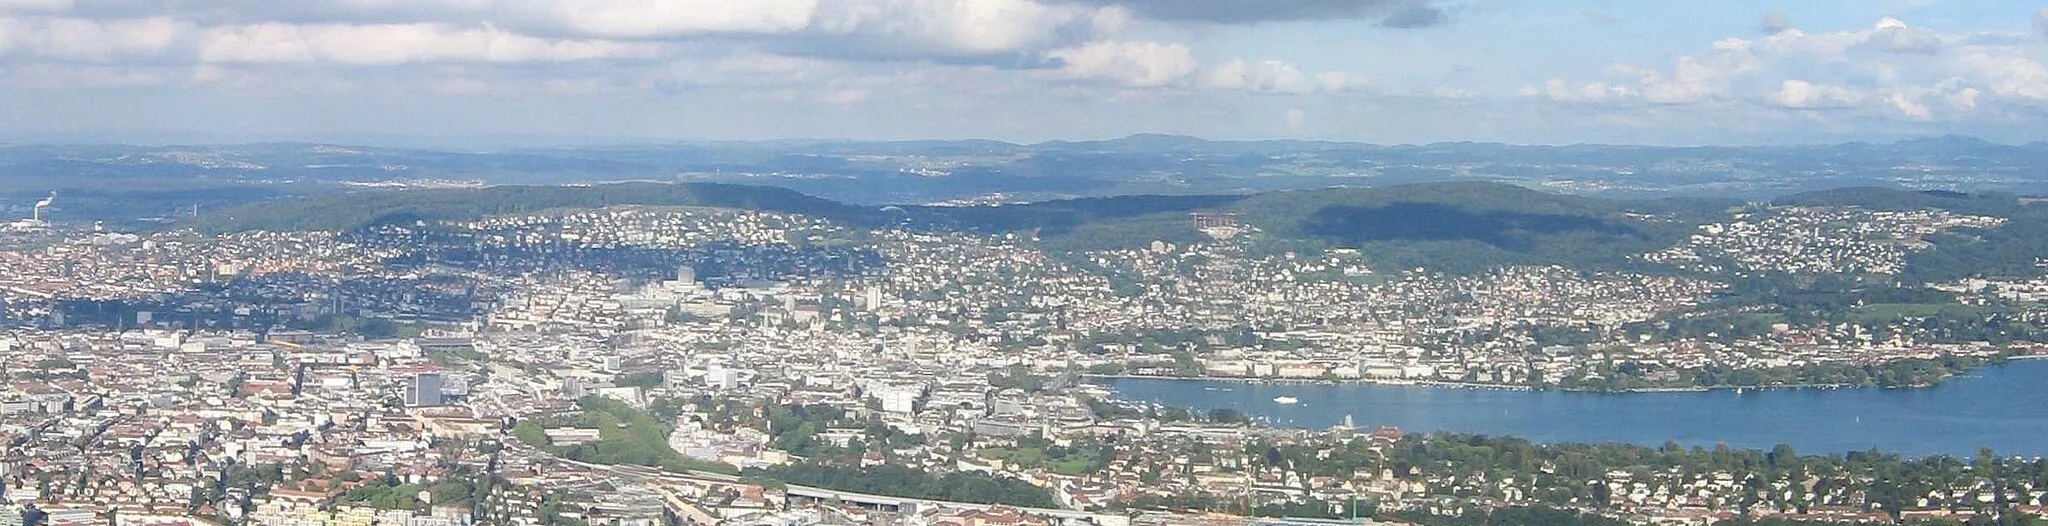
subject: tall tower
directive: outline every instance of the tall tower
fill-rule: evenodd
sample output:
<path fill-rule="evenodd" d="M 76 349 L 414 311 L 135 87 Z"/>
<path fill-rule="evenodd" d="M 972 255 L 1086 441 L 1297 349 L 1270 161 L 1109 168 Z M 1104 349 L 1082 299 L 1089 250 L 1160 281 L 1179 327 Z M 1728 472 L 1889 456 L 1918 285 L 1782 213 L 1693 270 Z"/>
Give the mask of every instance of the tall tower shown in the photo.
<path fill-rule="evenodd" d="M 57 194 L 53 191 L 50 196 L 39 201 L 34 205 L 32 213 L 32 220 L 37 223 L 43 222 L 43 212 L 48 206 L 52 205 Z"/>

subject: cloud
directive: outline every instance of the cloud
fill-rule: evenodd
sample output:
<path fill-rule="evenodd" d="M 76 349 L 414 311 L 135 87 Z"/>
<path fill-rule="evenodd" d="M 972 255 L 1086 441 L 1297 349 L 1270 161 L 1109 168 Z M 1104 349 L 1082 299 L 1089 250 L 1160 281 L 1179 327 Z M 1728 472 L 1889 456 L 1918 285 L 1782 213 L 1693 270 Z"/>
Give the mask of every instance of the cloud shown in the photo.
<path fill-rule="evenodd" d="M 954 55 L 1003 54 L 1045 51 L 1116 34 L 1128 22 L 1128 15 L 1119 6 L 1091 7 L 1026 0 L 845 0 L 823 4 L 800 36 L 822 37 L 828 42 L 863 41 L 894 48 L 895 53 L 904 55 L 927 54 Z M 831 54 L 830 49 L 822 49 L 821 54 Z"/>
<path fill-rule="evenodd" d="M 1518 94 L 1565 103 L 1641 103 L 1664 105 L 1735 104 L 1779 110 L 1860 110 L 1867 114 L 1924 119 L 1957 119 L 1995 107 L 2009 114 L 2023 107 L 2035 112 L 2048 109 L 2048 69 L 2027 48 L 2033 44 L 2012 38 L 2010 32 L 1958 33 L 1919 29 L 1891 17 L 1864 28 L 1818 33 L 1785 27 L 1759 38 L 1728 38 L 1716 42 L 1707 50 L 1678 56 L 1668 67 L 1614 64 L 1607 79 L 1554 79 L 1545 84 L 1524 86 Z"/>
<path fill-rule="evenodd" d="M 1057 72 L 1065 78 L 1103 80 L 1125 87 L 1144 88 L 1163 87 L 1181 83 L 1198 68 L 1198 63 L 1186 45 L 1139 41 L 1127 42 L 1099 41 L 1076 47 L 1058 49 L 1047 53 L 1046 57 L 1058 62 Z"/>
<path fill-rule="evenodd" d="M 785 33 L 800 30 L 810 25 L 820 6 L 819 0 L 550 0 L 526 3 L 530 12 L 537 11 L 560 23 L 563 28 L 587 36 L 615 38 L 640 38 L 715 33 Z"/>
<path fill-rule="evenodd" d="M 2015 50 L 1973 49 L 1965 52 L 1953 62 L 1959 74 L 1984 88 L 1991 93 L 2004 97 L 2037 101 L 2048 101 L 2048 67 Z"/>
<path fill-rule="evenodd" d="M 2048 38 L 2048 6 L 2045 6 L 2034 13 L 2033 20 L 2033 25 L 2037 32 L 2044 38 Z"/>
<path fill-rule="evenodd" d="M 1380 22 L 1381 27 L 1398 28 L 1422 28 L 1440 26 L 1446 24 L 1450 21 L 1449 14 L 1441 7 L 1425 4 L 1417 4 L 1392 12 Z"/>
<path fill-rule="evenodd" d="M 1839 87 L 1814 84 L 1800 79 L 1789 79 L 1782 82 L 1779 90 L 1769 96 L 1770 101 L 1782 107 L 1796 109 L 1842 108 L 1855 106 L 1863 101 L 1863 95 L 1853 90 Z"/>
<path fill-rule="evenodd" d="M 1241 59 L 1236 59 L 1214 68 L 1205 78 L 1204 85 L 1211 88 L 1229 90 L 1242 90 L 1257 93 L 1296 94 L 1307 93 L 1316 89 L 1316 84 L 1294 64 L 1278 60 L 1267 60 L 1249 63 Z"/>
<path fill-rule="evenodd" d="M 1115 4 L 1092 5 L 1064 0 L 745 0 L 203 0 L 99 0 L 73 7 L 53 0 L 0 0 L 4 2 L 31 2 L 90 18 L 139 18 L 165 16 L 207 27 L 235 27 L 272 24 L 384 26 L 399 25 L 487 26 L 503 32 L 554 41 L 692 42 L 763 47 L 786 53 L 874 60 L 947 60 L 991 56 L 1036 56 L 1048 50 L 1117 36 L 1133 16 L 1128 8 Z"/>
<path fill-rule="evenodd" d="M 1333 93 L 1369 90 L 1372 86 L 1367 78 L 1361 74 L 1339 71 L 1326 71 L 1316 75 L 1317 86 L 1324 91 Z"/>
<path fill-rule="evenodd" d="M 1622 92 L 1639 93 L 1643 100 L 1658 104 L 1682 104 L 1700 102 L 1720 97 L 1727 91 L 1729 78 L 1742 68 L 1691 56 L 1682 56 L 1670 70 L 1630 66 L 1620 66 L 1619 70 L 1636 77 L 1638 88 Z"/>
<path fill-rule="evenodd" d="M 1435 4 L 1437 0 L 1262 0 L 1258 1 L 1236 0 L 1076 0 L 1091 5 L 1118 5 L 1127 7 L 1140 16 L 1156 20 L 1229 24 L 1246 24 L 1270 22 L 1320 20 L 1353 20 L 1406 15 L 1402 21 L 1426 20 L 1430 17 L 1440 17 L 1430 26 L 1445 22 L 1444 12 Z M 1421 27 L 1413 25 L 1387 24 L 1391 27 Z"/>
<path fill-rule="evenodd" d="M 0 0 L 0 13 L 17 12 L 56 12 L 67 11 L 73 7 L 73 0 Z"/>
<path fill-rule="evenodd" d="M 1596 82 L 1589 82 L 1573 85 L 1562 79 L 1551 79 L 1541 86 L 1524 86 L 1517 94 L 1526 97 L 1539 97 L 1558 102 L 1587 103 L 1606 102 L 1612 100 L 1621 100 L 1631 95 L 1627 87 Z"/>
<path fill-rule="evenodd" d="M 1927 119 L 1932 117 L 1932 111 L 1924 104 L 1902 93 L 1894 93 L 1885 98 L 1888 104 L 1899 113 L 1910 118 L 1921 119 Z"/>
<path fill-rule="evenodd" d="M 1775 35 L 1795 28 L 1790 20 L 1789 15 L 1781 11 L 1773 10 L 1765 14 L 1762 19 L 1759 26 L 1760 31 L 1765 35 Z"/>
<path fill-rule="evenodd" d="M 199 37 L 198 57 L 201 62 L 245 63 L 318 62 L 364 65 L 382 65 L 425 62 L 494 62 L 569 61 L 652 56 L 657 48 L 654 44 L 579 40 L 551 40 L 519 35 L 489 27 L 460 28 L 434 24 L 343 25 L 339 24 L 307 25 L 265 23 L 210 29 Z"/>
<path fill-rule="evenodd" d="M 103 21 L 68 18 L 36 17 L 32 18 L 0 18 L 0 53 L 13 52 L 49 59 L 93 61 L 105 61 L 119 58 L 157 55 L 172 49 L 189 29 L 187 25 L 166 17 Z"/>
<path fill-rule="evenodd" d="M 1858 45 L 1865 49 L 1898 53 L 1938 54 L 1944 49 L 1944 42 L 1941 36 L 1929 30 L 1909 27 L 1905 23 L 1893 18 L 1883 18 L 1878 24 Z"/>

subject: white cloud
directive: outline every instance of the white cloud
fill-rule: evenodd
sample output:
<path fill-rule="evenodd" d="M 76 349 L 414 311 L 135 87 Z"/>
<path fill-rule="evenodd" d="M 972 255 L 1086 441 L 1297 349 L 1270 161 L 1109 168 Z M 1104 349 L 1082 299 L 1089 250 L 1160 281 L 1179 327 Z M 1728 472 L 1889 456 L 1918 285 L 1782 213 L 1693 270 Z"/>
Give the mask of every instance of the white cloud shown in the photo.
<path fill-rule="evenodd" d="M 1920 119 L 1926 119 L 1931 118 L 1932 112 L 1926 105 L 1901 93 L 1894 93 L 1885 99 L 1898 113 L 1911 118 Z"/>
<path fill-rule="evenodd" d="M 1559 102 L 1600 102 L 1623 99 L 1632 94 L 1626 87 L 1598 82 L 1589 82 L 1573 85 L 1562 79 L 1551 79 L 1541 86 L 1526 86 L 1517 93 L 1525 97 L 1540 97 Z"/>
<path fill-rule="evenodd" d="M 1317 74 L 1316 78 L 1318 86 L 1326 92 L 1345 92 L 1366 90 L 1372 86 L 1365 76 L 1359 74 L 1340 71 L 1327 71 Z"/>
<path fill-rule="evenodd" d="M 15 12 L 58 12 L 71 10 L 74 0 L 0 0 L 0 13 Z"/>
<path fill-rule="evenodd" d="M 1334 93 L 1357 92 L 1370 89 L 1371 85 L 1363 75 L 1342 71 L 1327 71 L 1310 75 L 1293 63 L 1281 60 L 1263 60 L 1254 62 L 1241 59 L 1234 59 L 1210 69 L 1201 79 L 1201 86 L 1210 89 L 1268 94 L 1295 95 L 1317 92 Z"/>
<path fill-rule="evenodd" d="M 18 66 L 0 68 L 0 78 L 8 82 L 47 88 L 116 87 L 155 85 L 164 82 L 172 73 L 161 69 L 97 64 L 25 64 Z"/>
<path fill-rule="evenodd" d="M 1123 86 L 1144 88 L 1169 86 L 1181 83 L 1197 69 L 1197 64 L 1188 47 L 1182 44 L 1141 41 L 1097 41 L 1082 46 L 1058 49 L 1047 53 L 1046 57 L 1060 62 L 1059 74 L 1067 78 L 1103 80 Z"/>
<path fill-rule="evenodd" d="M 489 27 L 459 28 L 435 24 L 342 25 L 338 24 L 304 25 L 264 23 L 232 27 L 211 28 L 199 37 L 198 58 L 204 62 L 328 62 L 344 64 L 381 65 L 423 62 L 503 62 L 564 61 L 651 56 L 656 52 L 655 44 L 580 40 L 550 40 L 521 35 Z"/>
<path fill-rule="evenodd" d="M 873 90 L 866 88 L 847 88 L 830 91 L 822 97 L 822 101 L 834 104 L 850 104 L 866 100 L 871 94 Z"/>
<path fill-rule="evenodd" d="M 0 18 L 0 52 L 18 52 L 49 59 L 101 61 L 124 57 L 157 55 L 171 49 L 189 28 L 186 24 L 164 17 L 141 19 L 98 21 L 84 19 L 38 17 L 34 18 Z"/>
<path fill-rule="evenodd" d="M 1867 49 L 1897 53 L 1909 53 L 1932 54 L 1941 52 L 1945 46 L 1942 36 L 1929 30 L 1910 27 L 1903 22 L 1896 19 L 1887 17 L 1879 21 L 1878 25 L 1858 44 Z"/>
<path fill-rule="evenodd" d="M 1682 56 L 1670 71 L 1634 66 L 1621 66 L 1619 70 L 1637 77 L 1638 89 L 1629 91 L 1639 92 L 1644 101 L 1660 104 L 1682 104 L 1699 102 L 1720 97 L 1726 90 L 1729 77 L 1748 68 L 1742 65 L 1711 64 L 1695 56 Z"/>
<path fill-rule="evenodd" d="M 1524 86 L 1521 95 L 1565 102 L 1636 101 L 1666 105 L 1737 102 L 1782 109 L 1854 108 L 1917 119 L 1956 118 L 1990 104 L 2024 104 L 2048 108 L 2048 69 L 2010 33 L 1946 33 L 1912 27 L 1899 19 L 1885 18 L 1865 28 L 1816 33 L 1788 27 L 1759 38 L 1728 38 L 1713 43 L 1706 51 L 1679 56 L 1670 67 L 1655 68 L 1629 64 L 1615 65 L 1610 79 L 1580 80 L 1555 79 L 1542 85 Z"/>
<path fill-rule="evenodd" d="M 1109 36 L 1128 23 L 1128 15 L 1121 8 L 1109 7 L 1097 8 L 1039 2 L 1035 0 L 843 0 L 822 4 L 812 21 L 811 32 L 829 35 L 863 37 L 960 53 L 991 53 L 1042 50 L 1059 44 L 1077 34 Z"/>
<path fill-rule="evenodd" d="M 1979 48 L 1969 50 L 1953 62 L 1966 77 L 1980 83 L 1990 92 L 1997 95 L 2041 101 L 2048 101 L 2048 68 L 2014 50 L 1987 49 Z"/>
<path fill-rule="evenodd" d="M 2046 6 L 2035 12 L 2033 18 L 2033 24 L 2038 33 L 2044 38 L 2048 38 L 2048 6 Z"/>
<path fill-rule="evenodd" d="M 1856 91 L 1834 86 L 1820 85 L 1798 79 L 1789 79 L 1782 82 L 1779 90 L 1769 96 L 1770 101 L 1782 107 L 1798 109 L 1836 108 L 1853 106 L 1861 102 L 1864 96 Z"/>
<path fill-rule="evenodd" d="M 1305 123 L 1307 115 L 1301 108 L 1290 108 L 1286 111 L 1285 118 L 1286 124 L 1289 129 L 1297 131 L 1301 129 Z"/>
<path fill-rule="evenodd" d="M 565 28 L 587 36 L 636 38 L 713 33 L 779 33 L 792 32 L 807 27 L 819 8 L 818 0 L 527 0 L 528 9 L 540 11 Z"/>
<path fill-rule="evenodd" d="M 1241 59 L 1236 59 L 1212 69 L 1205 79 L 1205 86 L 1216 89 L 1249 91 L 1259 93 L 1296 94 L 1308 93 L 1317 87 L 1295 64 L 1277 60 L 1267 60 L 1249 63 Z"/>

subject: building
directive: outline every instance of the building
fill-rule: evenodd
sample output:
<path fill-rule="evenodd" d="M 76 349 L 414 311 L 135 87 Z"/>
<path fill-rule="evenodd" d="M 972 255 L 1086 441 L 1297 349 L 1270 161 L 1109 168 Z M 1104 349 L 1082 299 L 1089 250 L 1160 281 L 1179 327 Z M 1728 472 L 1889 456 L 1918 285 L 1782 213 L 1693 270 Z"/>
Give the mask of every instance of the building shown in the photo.
<path fill-rule="evenodd" d="M 444 380 L 441 373 L 423 372 L 415 375 L 407 385 L 405 396 L 405 403 L 409 406 L 419 407 L 424 406 L 436 406 L 444 404 L 441 391 Z"/>
<path fill-rule="evenodd" d="M 705 381 L 708 386 L 715 389 L 727 391 L 738 389 L 741 384 L 740 371 L 720 366 L 712 366 L 705 376 Z"/>
<path fill-rule="evenodd" d="M 878 310 L 882 304 L 883 296 L 880 287 L 870 287 L 865 290 L 864 294 L 862 307 L 870 311 Z"/>

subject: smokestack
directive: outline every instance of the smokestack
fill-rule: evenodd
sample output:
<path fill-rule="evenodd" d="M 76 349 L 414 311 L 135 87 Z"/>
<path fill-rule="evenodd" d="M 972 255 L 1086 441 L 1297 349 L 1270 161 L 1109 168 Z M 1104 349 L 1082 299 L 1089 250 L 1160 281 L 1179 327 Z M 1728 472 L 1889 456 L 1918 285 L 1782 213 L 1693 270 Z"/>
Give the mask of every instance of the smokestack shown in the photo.
<path fill-rule="evenodd" d="M 33 219 L 37 221 L 42 221 L 43 210 L 52 204 L 57 194 L 53 191 L 50 196 L 37 202 L 34 206 L 33 211 Z"/>

